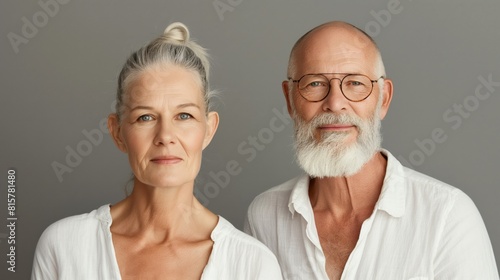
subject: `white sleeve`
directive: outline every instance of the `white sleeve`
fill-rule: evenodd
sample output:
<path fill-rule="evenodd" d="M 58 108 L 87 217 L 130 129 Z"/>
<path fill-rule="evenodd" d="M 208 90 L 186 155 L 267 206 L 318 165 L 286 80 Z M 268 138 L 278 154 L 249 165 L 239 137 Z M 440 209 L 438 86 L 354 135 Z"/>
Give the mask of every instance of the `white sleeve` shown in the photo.
<path fill-rule="evenodd" d="M 440 243 L 437 249 L 435 262 L 435 279 L 476 279 L 480 280 L 491 279 L 499 279 L 499 276 L 491 243 L 486 228 L 479 212 L 473 202 L 466 194 L 459 190 L 457 190 L 455 202 L 449 213 L 440 239 Z"/>
<path fill-rule="evenodd" d="M 53 228 L 55 227 L 51 226 L 42 233 L 42 234 L 38 242 L 34 256 L 33 267 L 32 269 L 31 280 L 35 280 L 58 279 L 57 270 L 57 265 L 54 246 L 55 244 Z"/>

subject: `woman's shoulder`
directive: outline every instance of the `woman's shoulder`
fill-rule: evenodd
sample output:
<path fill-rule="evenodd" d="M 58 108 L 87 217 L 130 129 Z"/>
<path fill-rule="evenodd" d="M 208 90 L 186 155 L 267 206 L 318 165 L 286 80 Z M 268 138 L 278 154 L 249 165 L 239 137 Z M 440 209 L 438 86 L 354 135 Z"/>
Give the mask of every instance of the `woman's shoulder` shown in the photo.
<path fill-rule="evenodd" d="M 110 216 L 109 211 L 109 205 L 105 205 L 89 213 L 72 216 L 64 218 L 53 223 L 47 227 L 40 237 L 35 251 L 32 275 L 32 279 L 54 279 L 59 278 L 70 279 L 77 279 L 73 275 L 78 275 L 81 273 L 98 273 L 92 270 L 96 266 L 89 260 L 96 260 L 103 268 L 102 258 L 98 259 L 98 252 L 103 252 L 103 247 L 98 244 L 103 244 L 107 233 L 105 229 L 109 225 L 108 220 Z"/>
<path fill-rule="evenodd" d="M 69 239 L 77 235 L 80 238 L 84 238 L 87 233 L 95 233 L 95 229 L 99 227 L 104 222 L 110 222 L 109 216 L 109 205 L 105 205 L 88 213 L 71 216 L 61 219 L 53 223 L 46 228 L 40 237 L 40 241 L 50 242 L 52 240 L 61 243 L 61 241 Z"/>
<path fill-rule="evenodd" d="M 264 253 L 268 252 L 272 254 L 266 246 L 256 239 L 233 226 L 232 224 L 223 217 L 219 216 L 219 221 L 216 227 L 212 233 L 212 239 L 216 245 L 218 243 L 223 243 L 227 249 L 234 249 L 240 252 L 242 248 L 251 249 Z"/>
<path fill-rule="evenodd" d="M 219 221 L 216 227 L 212 233 L 212 239 L 214 242 L 212 254 L 209 261 L 208 270 L 220 276 L 219 279 L 281 279 L 281 272 L 276 258 L 272 252 L 261 242 L 234 227 L 229 221 L 219 215 Z M 230 268 L 225 264 L 231 263 Z"/>

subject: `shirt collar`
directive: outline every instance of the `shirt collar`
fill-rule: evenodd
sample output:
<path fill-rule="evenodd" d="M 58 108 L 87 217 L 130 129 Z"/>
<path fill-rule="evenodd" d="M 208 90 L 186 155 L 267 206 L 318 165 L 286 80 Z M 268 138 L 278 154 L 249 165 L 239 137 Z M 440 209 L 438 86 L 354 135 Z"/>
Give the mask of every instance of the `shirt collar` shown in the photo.
<path fill-rule="evenodd" d="M 406 192 L 404 174 L 404 168 L 398 160 L 388 151 L 384 149 L 381 149 L 381 153 L 387 157 L 387 164 L 386 171 L 380 196 L 375 206 L 375 209 L 383 210 L 394 217 L 402 217 L 405 211 L 405 202 Z M 308 191 L 310 178 L 307 174 L 303 174 L 295 179 L 294 186 L 291 192 L 288 204 L 288 207 L 293 217 L 296 211 L 297 212 L 302 215 L 308 222 L 314 218 L 308 209 L 311 209 Z"/>
<path fill-rule="evenodd" d="M 403 165 L 388 151 L 382 148 L 381 153 L 387 157 L 387 165 L 381 193 L 377 202 L 375 208 L 382 210 L 394 217 L 402 217 L 405 211 L 406 186 L 404 174 L 405 172 Z"/>
<path fill-rule="evenodd" d="M 303 174 L 295 179 L 294 186 L 291 192 L 288 204 L 289 211 L 290 211 L 293 217 L 296 211 L 304 217 L 307 210 L 307 208 L 311 208 L 309 198 L 308 191 L 310 178 L 307 174 Z"/>

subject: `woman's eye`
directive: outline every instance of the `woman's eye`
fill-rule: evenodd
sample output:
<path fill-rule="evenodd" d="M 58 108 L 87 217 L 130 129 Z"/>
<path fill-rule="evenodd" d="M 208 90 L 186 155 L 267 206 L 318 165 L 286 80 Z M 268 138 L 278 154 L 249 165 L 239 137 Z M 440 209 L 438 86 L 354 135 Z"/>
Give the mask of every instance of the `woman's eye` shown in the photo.
<path fill-rule="evenodd" d="M 138 121 L 145 122 L 152 121 L 153 119 L 154 118 L 150 115 L 143 115 L 139 117 L 138 120 Z"/>
<path fill-rule="evenodd" d="M 180 113 L 179 115 L 179 119 L 184 120 L 186 120 L 192 118 L 192 116 L 190 114 L 186 113 Z"/>

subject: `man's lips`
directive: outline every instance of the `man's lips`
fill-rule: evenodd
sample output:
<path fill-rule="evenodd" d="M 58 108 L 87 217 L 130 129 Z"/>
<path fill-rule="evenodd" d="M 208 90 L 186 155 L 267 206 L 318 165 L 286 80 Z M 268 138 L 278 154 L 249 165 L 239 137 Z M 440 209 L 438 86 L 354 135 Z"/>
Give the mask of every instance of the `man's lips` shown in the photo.
<path fill-rule="evenodd" d="M 356 127 L 354 126 L 356 125 L 348 124 L 329 124 L 325 125 L 322 125 L 317 128 L 321 130 L 337 131 L 341 131 L 348 130 Z"/>
<path fill-rule="evenodd" d="M 158 156 L 160 157 L 156 157 L 150 160 L 152 161 L 152 162 L 160 164 L 174 164 L 179 162 L 183 160 L 182 159 L 178 157 L 174 156 Z"/>

